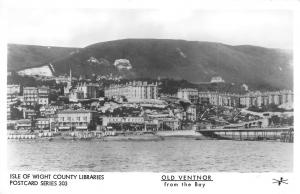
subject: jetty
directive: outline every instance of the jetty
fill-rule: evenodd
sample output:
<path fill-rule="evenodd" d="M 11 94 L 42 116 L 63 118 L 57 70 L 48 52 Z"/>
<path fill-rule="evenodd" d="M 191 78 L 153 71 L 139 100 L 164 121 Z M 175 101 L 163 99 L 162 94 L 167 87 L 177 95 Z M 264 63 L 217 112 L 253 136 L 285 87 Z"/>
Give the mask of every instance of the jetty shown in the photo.
<path fill-rule="evenodd" d="M 282 142 L 286 142 L 293 143 L 294 139 L 294 128 L 295 127 L 292 126 L 288 127 L 275 127 L 259 128 L 255 127 L 251 128 L 219 128 L 201 129 L 197 129 L 196 132 L 200 133 L 205 136 L 212 137 L 218 139 L 222 139 L 243 140 L 279 140 Z"/>

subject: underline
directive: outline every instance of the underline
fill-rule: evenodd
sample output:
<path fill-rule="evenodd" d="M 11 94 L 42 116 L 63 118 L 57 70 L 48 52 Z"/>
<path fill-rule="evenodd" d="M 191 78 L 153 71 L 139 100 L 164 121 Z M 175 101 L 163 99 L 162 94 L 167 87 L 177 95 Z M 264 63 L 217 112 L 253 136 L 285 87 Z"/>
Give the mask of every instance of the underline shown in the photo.
<path fill-rule="evenodd" d="M 166 182 L 179 181 L 214 181 L 212 180 L 160 180 Z"/>

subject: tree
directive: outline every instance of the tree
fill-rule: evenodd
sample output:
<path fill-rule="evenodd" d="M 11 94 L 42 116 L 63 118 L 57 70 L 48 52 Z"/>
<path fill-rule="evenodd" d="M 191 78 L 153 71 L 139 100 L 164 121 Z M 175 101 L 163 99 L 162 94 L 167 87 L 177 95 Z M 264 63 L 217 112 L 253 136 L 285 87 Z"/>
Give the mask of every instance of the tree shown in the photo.
<path fill-rule="evenodd" d="M 272 122 L 275 126 L 276 125 L 280 124 L 280 117 L 276 115 L 274 115 L 270 118 L 271 124 Z"/>
<path fill-rule="evenodd" d="M 18 110 L 17 108 L 13 107 L 11 107 L 11 119 L 13 120 L 17 120 L 23 118 L 23 112 Z"/>
<path fill-rule="evenodd" d="M 180 104 L 186 112 L 187 109 L 191 104 L 192 103 L 181 101 L 180 100 Z"/>

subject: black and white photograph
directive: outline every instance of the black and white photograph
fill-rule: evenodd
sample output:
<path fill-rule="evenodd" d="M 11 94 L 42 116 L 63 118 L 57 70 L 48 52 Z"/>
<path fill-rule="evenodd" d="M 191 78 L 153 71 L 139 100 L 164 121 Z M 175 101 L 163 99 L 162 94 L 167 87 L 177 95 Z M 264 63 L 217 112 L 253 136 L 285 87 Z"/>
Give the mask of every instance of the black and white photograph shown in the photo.
<path fill-rule="evenodd" d="M 294 22 L 294 10 L 282 9 L 200 9 L 121 8 L 123 9 L 102 8 L 98 6 L 94 8 L 58 8 L 10 7 L 7 11 L 7 49 L 6 88 L 6 102 L 3 106 L 7 121 L 5 133 L 8 171 L 21 172 L 33 171 L 38 172 L 128 173 L 132 172 L 155 173 L 271 173 L 294 173 Z M 274 177 L 275 182 L 284 185 L 289 183 L 284 177 Z"/>

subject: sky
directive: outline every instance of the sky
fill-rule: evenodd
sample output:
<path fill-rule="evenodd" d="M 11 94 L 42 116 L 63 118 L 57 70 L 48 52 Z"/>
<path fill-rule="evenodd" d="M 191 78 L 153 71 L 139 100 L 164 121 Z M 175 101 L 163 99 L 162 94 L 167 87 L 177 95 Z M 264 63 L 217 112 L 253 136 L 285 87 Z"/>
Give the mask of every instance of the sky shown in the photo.
<path fill-rule="evenodd" d="M 293 45 L 293 13 L 289 11 L 279 10 L 249 10 L 245 11 L 233 10 L 226 10 L 174 9 L 100 9 L 64 8 L 60 9 L 56 8 L 45 9 L 25 8 L 10 8 L 7 13 L 7 39 L 9 43 L 13 43 L 37 45 L 52 46 L 84 47 L 94 43 L 127 38 L 147 38 L 170 39 L 180 39 L 198 41 L 220 42 L 225 44 L 236 45 L 254 45 L 272 48 L 292 49 Z"/>

